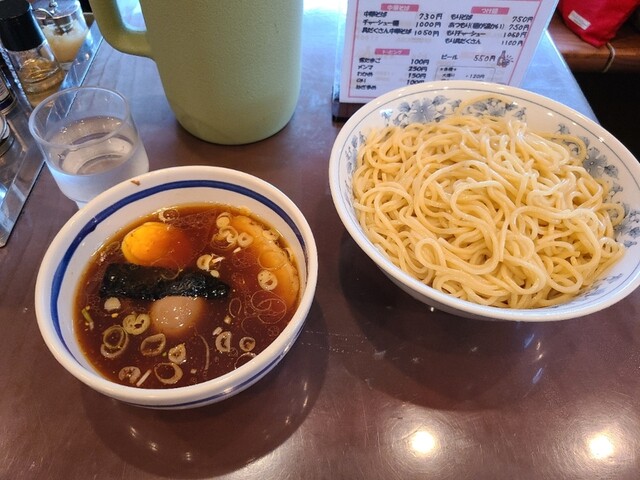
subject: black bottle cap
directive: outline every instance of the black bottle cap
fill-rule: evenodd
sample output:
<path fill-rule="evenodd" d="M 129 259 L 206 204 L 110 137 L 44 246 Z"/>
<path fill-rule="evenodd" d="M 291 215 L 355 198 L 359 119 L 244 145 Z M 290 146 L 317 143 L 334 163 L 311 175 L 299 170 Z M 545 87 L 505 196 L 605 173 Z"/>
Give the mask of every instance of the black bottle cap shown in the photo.
<path fill-rule="evenodd" d="M 22 51 L 34 49 L 44 42 L 45 38 L 33 14 L 30 4 L 25 0 L 0 0 L 0 40 L 6 49 L 10 51 Z"/>

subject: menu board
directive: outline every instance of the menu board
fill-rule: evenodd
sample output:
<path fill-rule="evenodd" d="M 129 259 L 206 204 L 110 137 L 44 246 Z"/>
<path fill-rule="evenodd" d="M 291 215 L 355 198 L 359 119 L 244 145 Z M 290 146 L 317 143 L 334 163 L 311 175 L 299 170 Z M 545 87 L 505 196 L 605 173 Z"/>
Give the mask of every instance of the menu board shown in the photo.
<path fill-rule="evenodd" d="M 467 80 L 486 81 L 517 86 L 523 77 L 543 32 L 546 28 L 556 6 L 558 0 L 464 0 L 430 1 L 420 0 L 397 3 L 378 0 L 349 0 L 347 8 L 339 88 L 339 101 L 343 103 L 364 103 L 398 87 L 434 80 Z"/>

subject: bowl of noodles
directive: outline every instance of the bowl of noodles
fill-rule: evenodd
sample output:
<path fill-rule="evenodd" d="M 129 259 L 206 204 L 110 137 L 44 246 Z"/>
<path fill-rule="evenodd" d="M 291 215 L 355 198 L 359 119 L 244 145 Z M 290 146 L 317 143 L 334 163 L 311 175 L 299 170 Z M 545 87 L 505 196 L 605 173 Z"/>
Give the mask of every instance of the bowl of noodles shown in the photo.
<path fill-rule="evenodd" d="M 83 207 L 61 228 L 44 255 L 35 285 L 36 314 L 42 338 L 58 362 L 80 381 L 100 393 L 132 405 L 164 409 L 182 409 L 198 407 L 227 399 L 259 381 L 279 364 L 299 337 L 314 297 L 317 279 L 317 252 L 312 231 L 300 210 L 281 190 L 256 177 L 236 170 L 209 166 L 187 166 L 152 171 L 110 188 Z"/>
<path fill-rule="evenodd" d="M 418 300 L 440 310 L 470 318 L 523 321 L 551 321 L 579 317 L 604 309 L 630 294 L 640 284 L 640 218 L 637 200 L 640 196 L 640 163 L 621 143 L 597 123 L 566 106 L 542 96 L 515 87 L 481 82 L 452 81 L 418 84 L 392 91 L 363 106 L 346 122 L 335 141 L 330 157 L 329 176 L 332 199 L 344 226 L 356 243 L 396 285 Z"/>

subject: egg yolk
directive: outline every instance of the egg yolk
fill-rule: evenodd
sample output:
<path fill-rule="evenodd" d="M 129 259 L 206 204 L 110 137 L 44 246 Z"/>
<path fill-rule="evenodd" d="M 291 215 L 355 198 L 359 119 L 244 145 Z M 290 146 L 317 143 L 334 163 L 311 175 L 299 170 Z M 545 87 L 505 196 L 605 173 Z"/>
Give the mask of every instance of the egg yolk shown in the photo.
<path fill-rule="evenodd" d="M 122 251 L 127 261 L 142 266 L 152 266 L 182 269 L 194 258 L 191 243 L 185 232 L 179 228 L 160 222 L 146 222 L 128 233 L 122 241 Z"/>

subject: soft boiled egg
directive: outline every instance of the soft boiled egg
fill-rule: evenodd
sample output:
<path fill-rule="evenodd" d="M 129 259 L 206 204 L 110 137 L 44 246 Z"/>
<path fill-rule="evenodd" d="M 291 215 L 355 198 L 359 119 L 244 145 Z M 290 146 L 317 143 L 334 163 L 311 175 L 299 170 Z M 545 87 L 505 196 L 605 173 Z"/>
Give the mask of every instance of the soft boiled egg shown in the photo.
<path fill-rule="evenodd" d="M 161 267 L 179 269 L 184 268 L 193 258 L 193 249 L 187 234 L 180 228 L 161 222 L 151 221 L 145 223 L 134 229 L 124 237 L 121 248 L 126 259 L 130 262 L 137 265 Z"/>
<path fill-rule="evenodd" d="M 151 321 L 156 330 L 170 337 L 182 334 L 188 329 L 195 327 L 204 314 L 207 300 L 200 297 L 174 296 L 168 296 L 161 299 L 154 301 L 151 306 L 150 313 Z"/>

